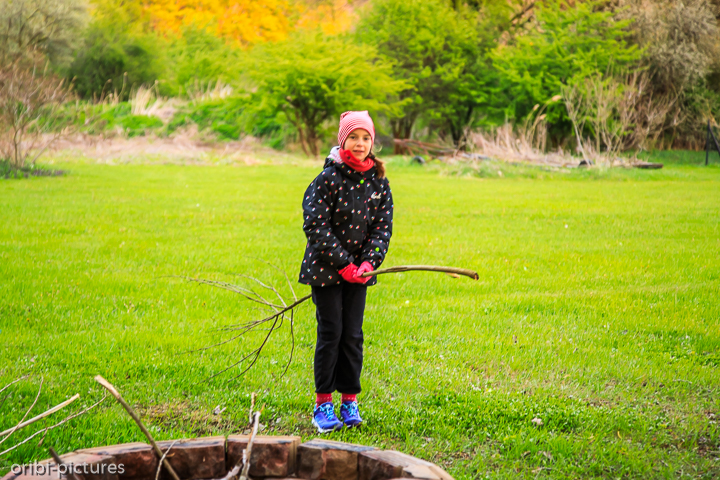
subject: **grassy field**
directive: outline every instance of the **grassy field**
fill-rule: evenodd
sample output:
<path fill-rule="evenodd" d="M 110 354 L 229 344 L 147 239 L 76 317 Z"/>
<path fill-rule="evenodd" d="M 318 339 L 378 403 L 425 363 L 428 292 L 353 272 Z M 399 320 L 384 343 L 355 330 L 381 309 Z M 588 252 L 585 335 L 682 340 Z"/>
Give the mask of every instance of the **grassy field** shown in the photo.
<path fill-rule="evenodd" d="M 438 463 L 457 478 L 719 478 L 720 458 L 720 168 L 694 166 L 682 155 L 665 154 L 666 169 L 658 171 L 619 170 L 560 173 L 507 168 L 502 176 L 455 175 L 462 170 L 393 160 L 388 169 L 395 201 L 395 231 L 385 266 L 423 263 L 473 268 L 481 274 L 478 282 L 428 273 L 386 275 L 369 292 L 361 408 L 367 424 L 360 430 L 331 434 L 330 438 L 396 449 Z M 255 348 L 260 335 L 200 353 L 184 353 L 226 338 L 214 328 L 256 318 L 263 313 L 234 293 L 173 278 L 182 274 L 249 285 L 234 273 L 248 273 L 291 292 L 282 275 L 262 262 L 267 260 L 286 269 L 294 283 L 305 243 L 300 206 L 303 191 L 321 167 L 305 163 L 255 166 L 103 165 L 72 161 L 59 165 L 70 173 L 63 177 L 0 181 L 0 387 L 26 373 L 33 375 L 0 394 L 0 431 L 16 424 L 34 399 L 42 377 L 45 385 L 31 416 L 78 392 L 83 396 L 69 412 L 96 402 L 104 394 L 91 377 L 103 374 L 136 406 L 159 440 L 244 431 L 251 392 L 258 392 L 265 432 L 314 436 L 310 423 L 315 312 L 306 304 L 296 315 L 296 353 L 287 375 L 280 377 L 290 349 L 289 326 L 276 333 L 256 367 L 239 380 L 236 369 L 207 383 L 202 381 Z M 0 474 L 12 464 L 46 458 L 48 446 L 60 451 L 144 439 L 117 404 L 108 400 L 90 412 L 0 458 Z M 50 419 L 18 432 L 0 447 L 0 451 L 41 427 L 54 424 Z M 309 287 L 294 285 L 299 296 Z M 213 416 L 214 407 L 228 408 Z"/>

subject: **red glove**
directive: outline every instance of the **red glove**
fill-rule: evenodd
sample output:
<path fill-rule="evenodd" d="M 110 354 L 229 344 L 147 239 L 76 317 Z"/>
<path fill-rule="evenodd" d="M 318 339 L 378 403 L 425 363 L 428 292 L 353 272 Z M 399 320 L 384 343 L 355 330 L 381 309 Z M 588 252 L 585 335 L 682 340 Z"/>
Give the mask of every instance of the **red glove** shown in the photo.
<path fill-rule="evenodd" d="M 357 280 L 356 274 L 357 276 L 358 267 L 352 263 L 350 263 L 345 267 L 339 270 L 338 272 L 344 280 L 350 283 L 363 283 Z"/>
<path fill-rule="evenodd" d="M 356 275 L 360 283 L 364 284 L 368 282 L 372 278 L 371 276 L 365 277 L 360 276 L 364 273 L 369 272 L 375 271 L 373 267 L 369 262 L 365 261 L 360 266 L 357 270 Z"/>

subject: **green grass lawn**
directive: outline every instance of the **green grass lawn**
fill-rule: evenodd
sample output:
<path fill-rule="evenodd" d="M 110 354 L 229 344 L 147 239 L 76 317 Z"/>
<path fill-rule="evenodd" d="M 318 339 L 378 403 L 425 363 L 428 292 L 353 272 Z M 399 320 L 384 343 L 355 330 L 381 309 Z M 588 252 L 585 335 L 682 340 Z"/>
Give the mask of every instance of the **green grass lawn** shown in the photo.
<path fill-rule="evenodd" d="M 409 264 L 450 265 L 478 270 L 480 281 L 429 273 L 383 275 L 369 293 L 361 407 L 367 424 L 360 430 L 332 434 L 329 438 L 396 449 L 438 463 L 457 478 L 719 478 L 720 466 L 720 168 L 692 166 L 681 160 L 659 171 L 632 170 L 552 172 L 491 178 L 457 175 L 458 169 L 414 166 L 397 159 L 388 168 L 395 201 L 395 228 L 386 266 Z M 306 304 L 296 314 L 294 359 L 286 375 L 281 377 L 291 346 L 288 324 L 275 334 L 254 370 L 236 380 L 237 368 L 209 382 L 202 381 L 252 350 L 264 332 L 214 350 L 185 354 L 225 338 L 215 327 L 257 318 L 264 313 L 234 293 L 173 278 L 182 274 L 251 285 L 235 273 L 251 274 L 292 294 L 282 275 L 262 262 L 268 261 L 286 269 L 298 295 L 306 295 L 310 288 L 294 283 L 305 246 L 300 206 L 303 191 L 321 167 L 302 164 L 247 166 L 107 165 L 73 162 L 60 164 L 69 176 L 0 181 L 0 388 L 24 373 L 33 375 L 0 394 L 0 431 L 13 426 L 30 406 L 44 377 L 43 389 L 32 416 L 78 392 L 83 396 L 68 412 L 90 405 L 104 395 L 92 376 L 102 374 L 140 411 L 158 440 L 245 431 L 251 392 L 258 392 L 265 432 L 314 437 L 310 422 L 315 324 L 313 306 Z M 48 446 L 62 453 L 82 447 L 145 440 L 120 406 L 109 399 L 94 410 L 0 458 L 0 474 L 13 464 L 49 457 Z M 62 418 L 62 413 L 14 434 L 0 449 Z M 213 416 L 214 407 L 228 408 Z"/>

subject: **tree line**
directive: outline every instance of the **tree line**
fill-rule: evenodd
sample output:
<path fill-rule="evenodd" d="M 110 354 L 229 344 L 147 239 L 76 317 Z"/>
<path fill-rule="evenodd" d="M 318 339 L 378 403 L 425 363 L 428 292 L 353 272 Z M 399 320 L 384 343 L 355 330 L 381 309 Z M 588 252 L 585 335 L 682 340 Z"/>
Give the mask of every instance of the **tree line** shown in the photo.
<path fill-rule="evenodd" d="M 543 148 L 607 151 L 659 148 L 699 148 L 704 140 L 703 125 L 717 118 L 720 108 L 720 59 L 717 5 L 704 0 L 509 0 L 502 2 L 487 0 L 375 0 L 357 5 L 328 0 L 311 4 L 278 0 L 271 2 L 217 0 L 184 2 L 97 0 L 88 5 L 81 0 L 3 0 L 10 6 L 1 11 L 0 56 L 5 77 L 20 64 L 63 80 L 74 95 L 89 102 L 100 102 L 109 95 L 126 97 L 141 85 L 153 85 L 159 95 L 189 98 L 199 86 L 223 82 L 233 93 L 213 102 L 232 109 L 237 134 L 292 137 L 311 156 L 331 141 L 335 121 L 342 110 L 369 109 L 377 118 L 382 137 L 438 139 L 462 149 L 467 144 L 469 132 L 510 124 L 521 130 L 532 124 L 532 135 L 542 137 Z M 0 93 L 8 89 L 0 82 Z M 1 126 L 8 133 L 6 119 Z"/>

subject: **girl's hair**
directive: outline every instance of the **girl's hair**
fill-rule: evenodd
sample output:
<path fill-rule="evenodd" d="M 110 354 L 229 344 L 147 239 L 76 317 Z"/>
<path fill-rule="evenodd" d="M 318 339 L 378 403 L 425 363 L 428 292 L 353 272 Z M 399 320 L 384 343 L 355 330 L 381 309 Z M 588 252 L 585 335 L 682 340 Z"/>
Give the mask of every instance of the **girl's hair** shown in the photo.
<path fill-rule="evenodd" d="M 384 162 L 380 160 L 371 152 L 368 156 L 370 158 L 374 161 L 375 165 L 376 171 L 378 178 L 384 178 L 386 173 L 385 168 Z"/>

